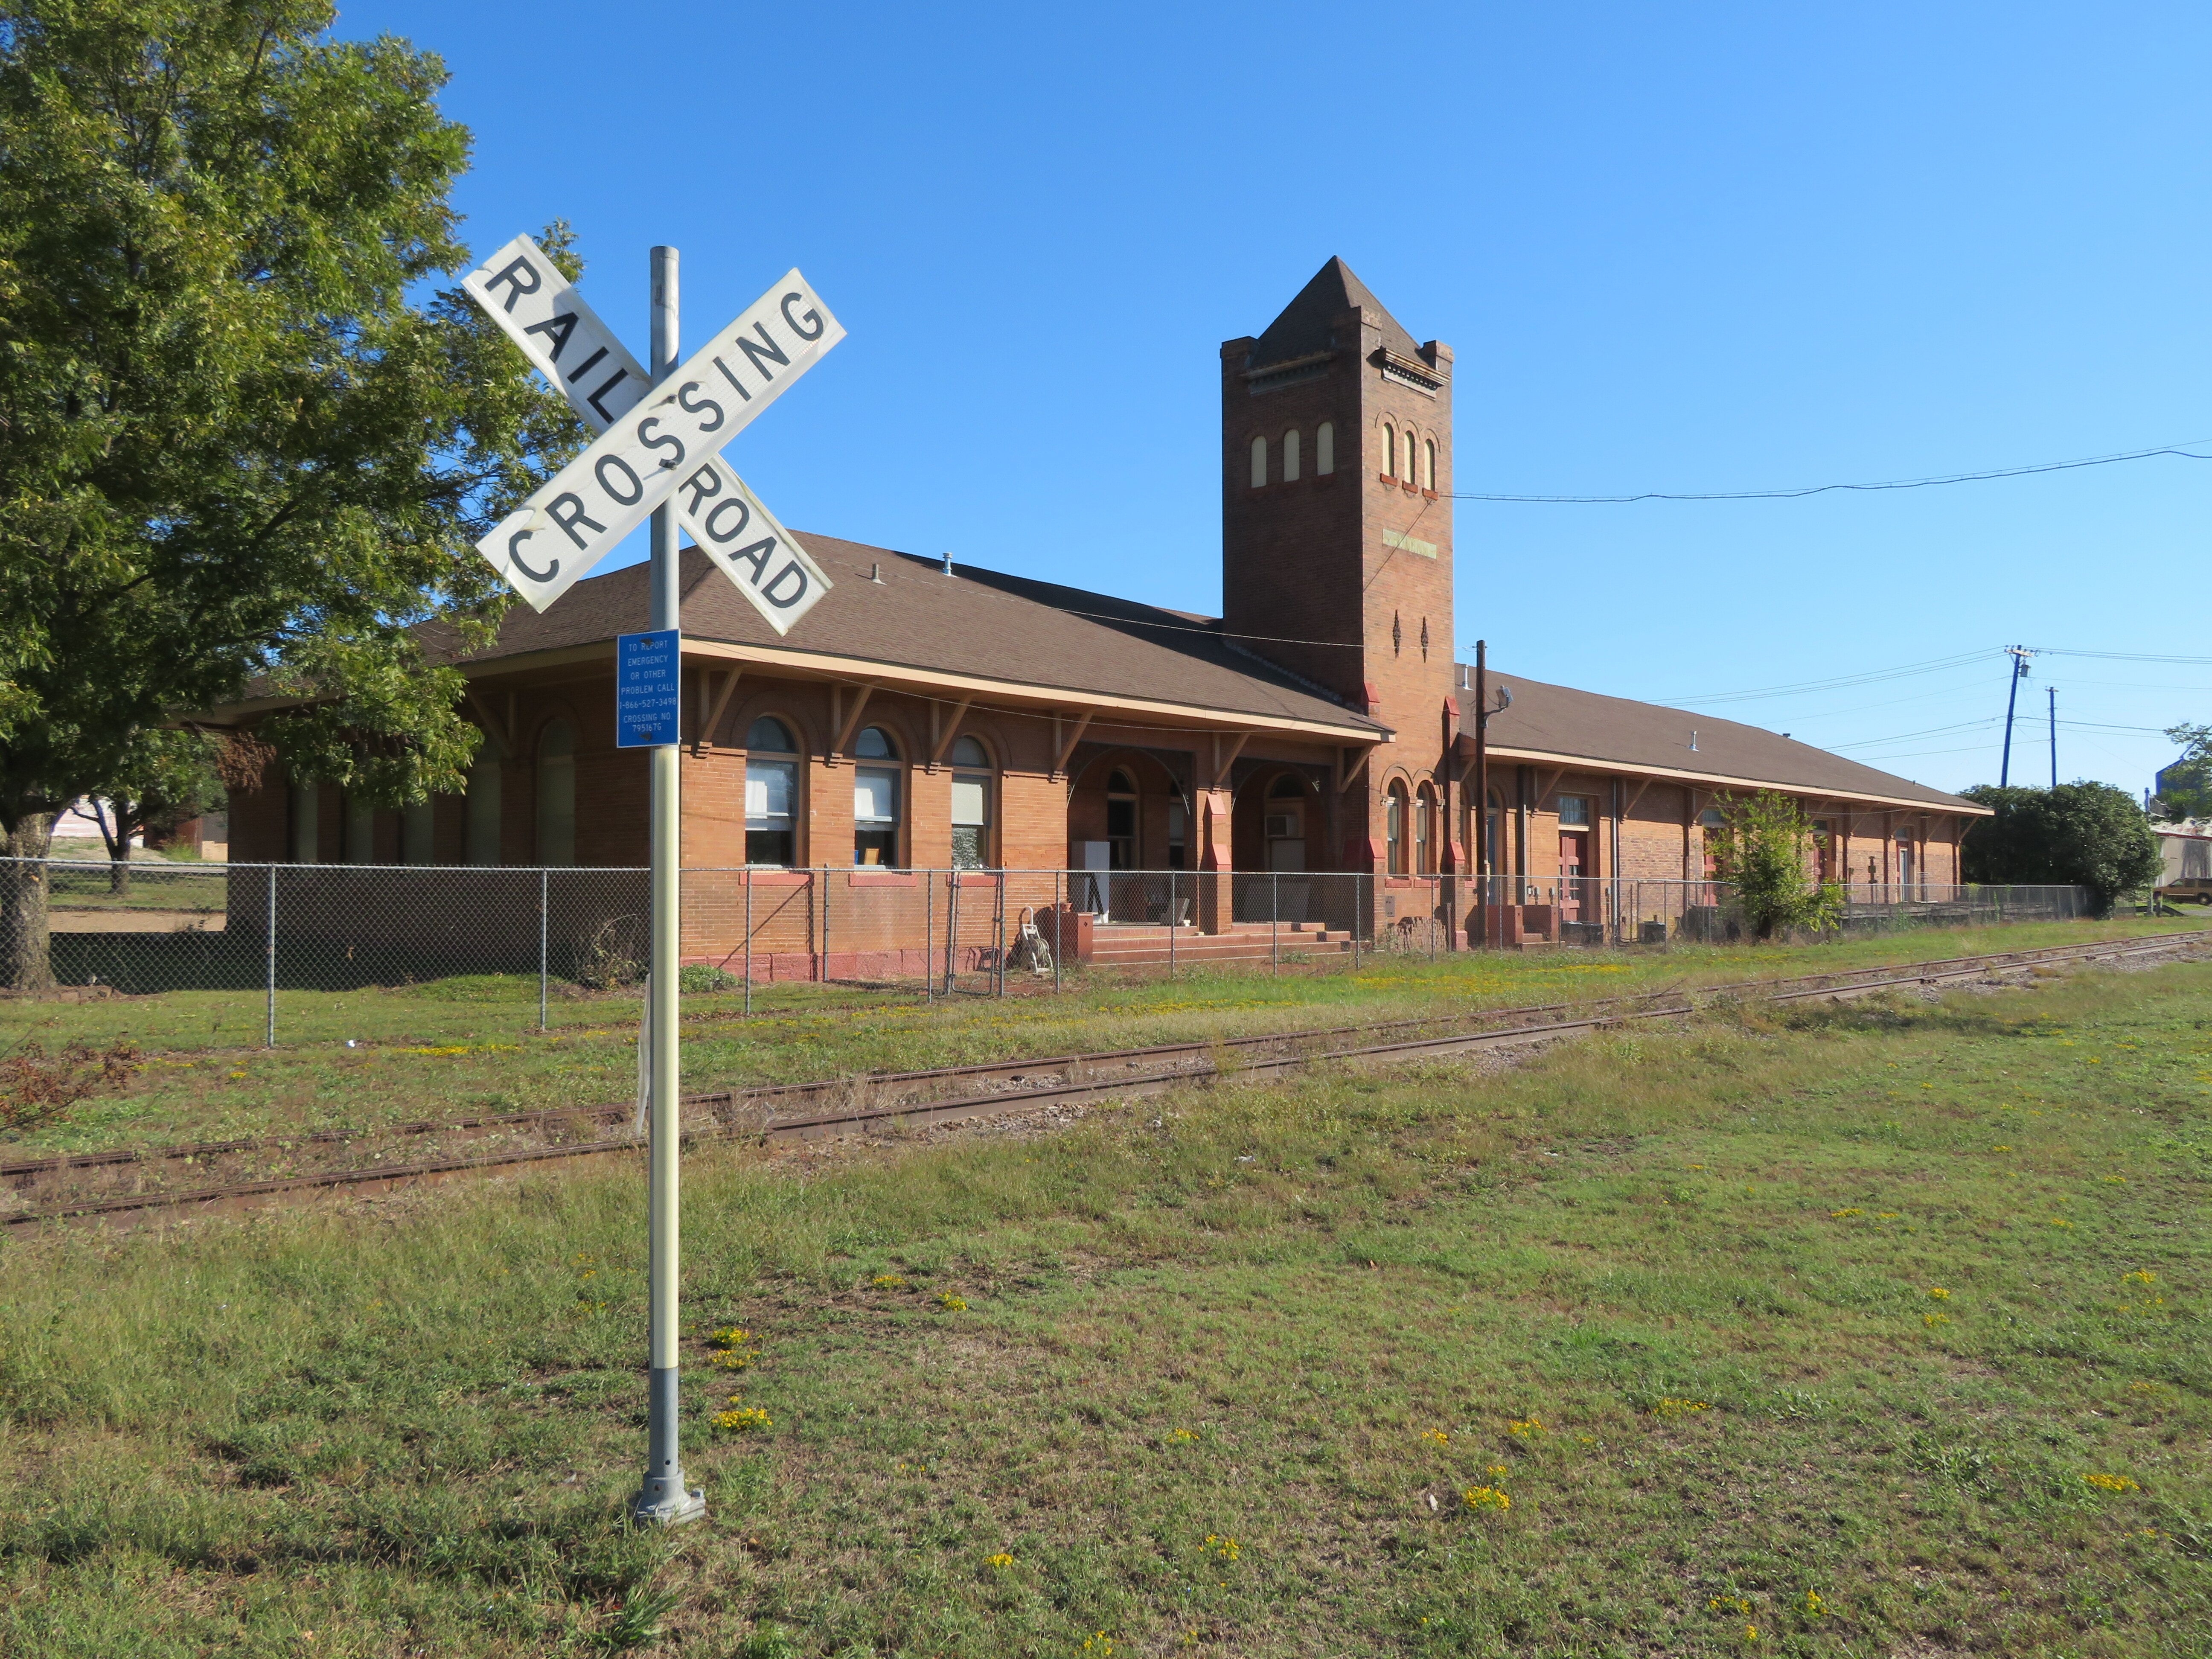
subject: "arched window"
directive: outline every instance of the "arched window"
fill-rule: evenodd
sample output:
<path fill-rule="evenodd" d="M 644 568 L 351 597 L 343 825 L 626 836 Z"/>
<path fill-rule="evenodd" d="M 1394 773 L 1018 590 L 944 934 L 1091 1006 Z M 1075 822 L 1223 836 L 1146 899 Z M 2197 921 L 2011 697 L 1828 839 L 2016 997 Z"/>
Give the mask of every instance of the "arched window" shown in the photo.
<path fill-rule="evenodd" d="M 1395 477 L 1397 470 L 1396 434 L 1394 428 L 1386 422 L 1382 428 L 1382 471 L 1385 477 Z"/>
<path fill-rule="evenodd" d="M 797 744 L 781 720 L 764 715 L 752 721 L 745 738 L 745 863 L 788 867 L 796 862 L 795 806 L 798 790 Z"/>
<path fill-rule="evenodd" d="M 856 766 L 854 773 L 854 866 L 895 866 L 898 862 L 901 779 L 899 769 L 892 765 Z M 852 749 L 856 760 L 896 761 L 898 750 L 890 735 L 880 727 L 870 726 L 860 732 Z"/>
<path fill-rule="evenodd" d="M 1405 840 L 1407 810 L 1407 799 L 1402 785 L 1393 782 L 1387 795 L 1385 819 L 1386 874 L 1401 875 L 1406 873 L 1406 851 Z"/>
<path fill-rule="evenodd" d="M 477 749 L 477 757 L 466 775 L 465 799 L 465 859 L 469 865 L 487 866 L 500 864 L 501 856 L 503 757 L 488 735 Z"/>
<path fill-rule="evenodd" d="M 1333 474 L 1334 468 L 1333 422 L 1323 422 L 1317 427 L 1316 435 L 1316 459 L 1315 468 L 1316 476 L 1326 476 Z"/>
<path fill-rule="evenodd" d="M 1139 828 L 1139 796 L 1133 779 L 1124 770 L 1117 769 L 1109 775 L 1107 786 L 1107 838 L 1109 844 L 1109 870 L 1130 870 L 1140 867 L 1138 861 L 1140 848 Z"/>
<path fill-rule="evenodd" d="M 951 860 L 956 868 L 982 868 L 990 863 L 994 781 L 990 757 L 980 741 L 971 736 L 962 736 L 951 744 Z"/>
<path fill-rule="evenodd" d="M 575 862 L 575 782 L 574 726 L 563 718 L 550 721 L 541 733 L 538 751 L 537 783 L 537 855 L 540 865 L 569 866 Z"/>
<path fill-rule="evenodd" d="M 374 863 L 375 810 L 373 805 L 352 791 L 346 791 L 343 797 L 343 859 L 348 864 L 366 865 Z"/>
<path fill-rule="evenodd" d="M 1420 788 L 1414 804 L 1412 869 L 1414 873 L 1433 873 L 1435 798 L 1430 787 L 1424 784 Z"/>
<path fill-rule="evenodd" d="M 1436 468 L 1437 447 L 1434 439 L 1424 440 L 1422 453 L 1423 462 L 1421 484 L 1425 490 L 1433 491 L 1437 489 Z"/>
<path fill-rule="evenodd" d="M 1297 428 L 1290 428 L 1283 438 L 1283 481 L 1296 482 L 1300 477 L 1301 450 L 1300 434 Z"/>
<path fill-rule="evenodd" d="M 289 791 L 289 835 L 291 859 L 295 863 L 312 864 L 319 861 L 319 787 L 313 783 L 293 782 Z"/>
<path fill-rule="evenodd" d="M 401 861 L 407 866 L 427 866 L 434 863 L 434 801 L 427 798 L 420 801 L 410 803 L 403 809 L 401 832 Z"/>
<path fill-rule="evenodd" d="M 1267 481 L 1267 443 L 1264 435 L 1255 437 L 1251 441 L 1250 457 L 1250 487 L 1256 489 L 1264 487 Z"/>

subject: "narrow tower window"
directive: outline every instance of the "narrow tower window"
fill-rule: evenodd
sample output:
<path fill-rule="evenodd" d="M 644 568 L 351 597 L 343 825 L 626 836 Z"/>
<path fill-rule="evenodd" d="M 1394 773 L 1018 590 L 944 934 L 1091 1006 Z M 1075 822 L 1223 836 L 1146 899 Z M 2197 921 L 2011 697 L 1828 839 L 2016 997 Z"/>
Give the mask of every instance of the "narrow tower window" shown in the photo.
<path fill-rule="evenodd" d="M 1316 471 L 1317 477 L 1333 474 L 1334 468 L 1333 422 L 1323 422 L 1317 428 L 1316 437 Z"/>
<path fill-rule="evenodd" d="M 1382 426 L 1382 471 L 1385 477 L 1395 477 L 1396 471 L 1395 431 L 1389 423 Z"/>
<path fill-rule="evenodd" d="M 1263 488 L 1267 482 L 1267 444 L 1265 436 L 1255 436 L 1251 442 L 1250 483 L 1253 489 Z"/>
<path fill-rule="evenodd" d="M 1433 439 L 1424 441 L 1423 452 L 1423 473 L 1421 481 L 1423 488 L 1432 492 L 1436 489 L 1436 444 Z"/>
<path fill-rule="evenodd" d="M 1285 482 L 1295 482 L 1300 477 L 1300 434 L 1297 428 L 1290 428 L 1283 438 L 1283 468 L 1282 476 Z"/>

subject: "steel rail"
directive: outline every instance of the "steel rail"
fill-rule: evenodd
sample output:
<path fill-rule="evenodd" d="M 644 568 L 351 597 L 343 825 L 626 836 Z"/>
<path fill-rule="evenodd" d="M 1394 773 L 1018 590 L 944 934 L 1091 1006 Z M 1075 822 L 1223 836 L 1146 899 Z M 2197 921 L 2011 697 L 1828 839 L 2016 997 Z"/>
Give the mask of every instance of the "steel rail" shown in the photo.
<path fill-rule="evenodd" d="M 876 1121 L 923 1125 L 1025 1111 L 1083 1098 L 1139 1098 L 1218 1076 L 1269 1073 L 1328 1062 L 1381 1062 L 1554 1041 L 1632 1021 L 1682 1017 L 1734 993 L 1753 992 L 1753 1000 L 1775 1002 L 1854 997 L 1898 987 L 1921 986 L 2063 962 L 2116 959 L 2172 951 L 2212 937 L 2193 930 L 2144 939 L 2116 940 L 1645 994 L 1591 1002 L 1480 1012 L 1469 1018 L 1496 1028 L 1241 1059 L 1224 1068 L 1213 1057 L 1222 1050 L 1304 1044 L 1440 1023 L 1445 1016 L 1123 1050 L 727 1091 L 686 1097 L 685 1105 L 734 1109 L 811 1093 L 898 1083 L 1057 1073 L 1052 1081 L 1027 1088 L 848 1107 L 829 1111 L 684 1129 L 684 1146 L 741 1140 L 815 1139 Z M 0 1217 L 7 1226 L 171 1208 L 213 1209 L 246 1200 L 309 1189 L 386 1188 L 486 1169 L 636 1153 L 641 1143 L 628 1135 L 592 1141 L 382 1164 L 200 1188 L 91 1199 Z M 418 1127 L 436 1129 L 631 1113 L 635 1104 L 506 1115 Z M 1580 1018 L 1500 1026 L 1502 1019 L 1576 1010 Z M 28 1166 L 33 1172 L 86 1166 L 101 1158 L 97 1154 L 63 1165 L 47 1160 Z M 1127 1073 L 1141 1060 L 1187 1060 L 1195 1063 Z M 1077 1075 L 1101 1065 L 1121 1064 L 1125 1074 L 1104 1078 Z M 362 1139 L 358 1132 L 330 1131 L 289 1140 Z M 265 1139 L 252 1143 L 208 1143 L 208 1152 L 281 1143 Z M 1656 1007 L 1623 1007 L 1663 997 L 1681 999 Z"/>
<path fill-rule="evenodd" d="M 1447 1023 L 1522 1021 L 1573 1010 L 1608 1008 L 1674 996 L 1719 997 L 1744 991 L 1796 985 L 1827 988 L 1917 969 L 1923 976 L 1937 970 L 1983 971 L 1993 963 L 2029 964 L 2106 952 L 2121 945 L 2168 945 L 2212 934 L 2184 933 L 2135 940 L 2107 940 L 2032 950 L 1726 982 L 1704 987 L 1673 988 L 1583 1001 L 1429 1015 L 1334 1027 L 1316 1027 L 1119 1050 L 969 1063 L 952 1066 L 738 1087 L 684 1097 L 685 1106 L 730 1105 L 739 1100 L 767 1103 L 860 1089 L 907 1089 L 965 1080 L 1018 1080 L 1026 1074 L 1079 1066 L 1159 1064 L 1222 1049 L 1240 1050 L 1291 1042 L 1336 1040 Z M 635 1113 L 634 1101 L 556 1107 L 397 1124 L 60 1155 L 0 1163 L 0 1180 L 108 1166 L 192 1160 L 244 1152 L 568 1121 L 611 1121 Z"/>

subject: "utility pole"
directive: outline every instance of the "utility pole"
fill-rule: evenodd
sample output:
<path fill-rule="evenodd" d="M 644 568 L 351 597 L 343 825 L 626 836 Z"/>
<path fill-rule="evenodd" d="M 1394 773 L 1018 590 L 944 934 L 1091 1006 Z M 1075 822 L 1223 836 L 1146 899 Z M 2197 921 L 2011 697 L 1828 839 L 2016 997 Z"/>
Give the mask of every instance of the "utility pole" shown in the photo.
<path fill-rule="evenodd" d="M 1476 900 L 1482 920 L 1482 940 L 1486 949 L 1492 944 L 1492 918 L 1495 904 L 1492 890 L 1491 848 L 1488 834 L 1486 641 L 1478 640 L 1476 652 L 1475 701 L 1476 721 L 1473 819 L 1478 882 Z"/>
<path fill-rule="evenodd" d="M 2049 702 L 2049 739 L 2051 766 L 2051 786 L 2054 790 L 2058 787 L 2059 778 L 2057 760 L 2056 714 L 2056 689 L 2053 685 L 2047 688 Z"/>
<path fill-rule="evenodd" d="M 2014 659 L 2013 672 L 2009 682 L 2008 703 L 2001 769 L 2000 787 L 2008 787 L 2009 760 L 2014 720 L 2019 681 L 2028 674 L 2028 659 L 2033 653 L 2024 647 L 2014 646 L 2005 649 Z"/>

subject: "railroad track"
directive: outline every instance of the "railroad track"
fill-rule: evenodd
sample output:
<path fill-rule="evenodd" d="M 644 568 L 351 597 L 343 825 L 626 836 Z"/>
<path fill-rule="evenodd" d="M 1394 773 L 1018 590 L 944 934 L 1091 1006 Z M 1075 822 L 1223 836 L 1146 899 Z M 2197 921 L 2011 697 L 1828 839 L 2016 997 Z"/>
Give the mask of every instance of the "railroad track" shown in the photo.
<path fill-rule="evenodd" d="M 1125 1049 L 748 1087 L 685 1097 L 685 1146 L 722 1140 L 817 1139 L 891 1121 L 921 1126 L 1094 1099 L 1137 1097 L 1221 1074 L 1265 1075 L 1322 1062 L 1378 1063 L 1545 1042 L 1632 1022 L 1680 1017 L 1727 999 L 1779 1002 L 1842 998 L 2033 969 L 2036 966 L 2163 955 L 2208 941 L 2204 930 L 2171 934 L 1639 994 L 1589 1001 L 1430 1017 Z M 65 1219 L 140 1216 L 156 1210 L 218 1211 L 316 1189 L 386 1189 L 497 1168 L 636 1153 L 641 1143 L 633 1135 L 594 1133 L 633 1115 L 635 1103 L 621 1102 L 283 1137 L 258 1137 L 0 1163 L 0 1180 L 23 1192 L 76 1171 L 157 1169 L 307 1146 L 489 1132 L 593 1133 L 593 1138 L 424 1158 L 191 1188 L 164 1188 L 69 1200 L 0 1216 L 8 1227 Z"/>

